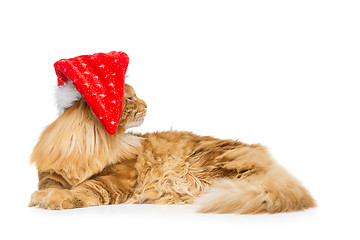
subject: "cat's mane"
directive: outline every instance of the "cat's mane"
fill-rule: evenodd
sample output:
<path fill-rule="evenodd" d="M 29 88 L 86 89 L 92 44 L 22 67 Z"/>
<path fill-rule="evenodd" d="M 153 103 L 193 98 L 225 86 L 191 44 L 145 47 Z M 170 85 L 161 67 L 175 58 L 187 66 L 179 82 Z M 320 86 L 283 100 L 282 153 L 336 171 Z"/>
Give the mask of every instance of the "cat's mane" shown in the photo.
<path fill-rule="evenodd" d="M 132 134 L 125 133 L 124 126 L 119 126 L 119 129 L 115 135 L 108 135 L 99 121 L 83 99 L 81 99 L 61 115 L 51 124 L 45 129 L 38 143 L 35 147 L 31 157 L 31 163 L 35 163 L 39 171 L 52 171 L 65 176 L 70 183 L 77 184 L 102 171 L 106 167 L 118 163 L 124 159 L 128 159 L 134 157 L 141 148 L 141 143 L 143 139 Z M 125 125 L 123 120 L 122 125 Z"/>

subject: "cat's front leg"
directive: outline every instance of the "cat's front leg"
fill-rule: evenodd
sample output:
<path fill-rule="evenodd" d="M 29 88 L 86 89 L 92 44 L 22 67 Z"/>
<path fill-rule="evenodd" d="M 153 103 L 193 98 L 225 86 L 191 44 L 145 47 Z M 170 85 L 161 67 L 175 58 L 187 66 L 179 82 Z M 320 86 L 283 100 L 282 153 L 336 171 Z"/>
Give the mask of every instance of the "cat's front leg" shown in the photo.
<path fill-rule="evenodd" d="M 39 191 L 37 191 L 32 194 L 29 206 L 32 207 L 36 206 L 45 208 L 54 209 L 74 208 L 76 204 L 73 204 L 73 198 L 70 194 L 69 189 L 71 188 L 71 184 L 60 174 L 56 173 L 53 171 L 47 171 L 45 172 L 39 171 L 38 174 L 39 181 L 38 186 Z"/>
<path fill-rule="evenodd" d="M 69 189 L 73 186 L 72 185 L 69 180 L 66 177 L 64 174 L 60 174 L 53 171 L 43 171 L 45 172 L 39 171 L 38 174 L 39 183 L 38 184 L 38 188 L 39 190 L 43 190 L 49 188 Z"/>
<path fill-rule="evenodd" d="M 29 206 L 32 207 L 36 206 L 41 208 L 57 210 L 101 205 L 112 204 L 118 204 L 126 201 L 132 193 L 136 182 L 137 174 L 134 165 L 136 161 L 126 161 L 122 163 L 114 165 L 105 169 L 98 175 L 90 179 L 85 181 L 71 189 L 65 189 L 49 188 L 33 193 Z"/>

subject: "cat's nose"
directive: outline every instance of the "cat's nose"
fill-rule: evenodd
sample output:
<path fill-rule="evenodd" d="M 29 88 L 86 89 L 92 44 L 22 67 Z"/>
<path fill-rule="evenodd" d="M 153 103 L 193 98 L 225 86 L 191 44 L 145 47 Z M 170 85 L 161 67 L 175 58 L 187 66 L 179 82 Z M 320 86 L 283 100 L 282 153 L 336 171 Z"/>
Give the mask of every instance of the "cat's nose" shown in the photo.
<path fill-rule="evenodd" d="M 139 99 L 144 106 L 146 109 L 147 107 L 147 106 L 146 102 L 140 99 Z"/>

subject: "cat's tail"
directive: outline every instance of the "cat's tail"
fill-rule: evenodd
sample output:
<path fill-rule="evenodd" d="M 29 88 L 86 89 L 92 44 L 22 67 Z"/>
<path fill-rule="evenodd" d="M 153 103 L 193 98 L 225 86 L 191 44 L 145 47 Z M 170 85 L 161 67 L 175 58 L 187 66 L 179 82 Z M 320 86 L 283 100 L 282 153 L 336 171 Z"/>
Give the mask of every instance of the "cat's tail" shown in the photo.
<path fill-rule="evenodd" d="M 281 166 L 275 165 L 267 172 L 250 178 L 240 179 L 222 179 L 209 187 L 208 192 L 201 196 L 195 203 L 200 206 L 199 212 L 206 213 L 227 213 L 250 214 L 274 213 L 298 211 L 313 207 L 316 205 L 314 200 L 306 189 L 292 176 Z"/>

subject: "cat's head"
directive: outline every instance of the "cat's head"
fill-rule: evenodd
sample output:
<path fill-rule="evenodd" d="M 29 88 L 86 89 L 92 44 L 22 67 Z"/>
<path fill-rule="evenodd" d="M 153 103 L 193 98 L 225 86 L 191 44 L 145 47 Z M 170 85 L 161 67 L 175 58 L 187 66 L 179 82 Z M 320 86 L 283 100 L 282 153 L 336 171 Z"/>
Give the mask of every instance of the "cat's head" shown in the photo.
<path fill-rule="evenodd" d="M 147 111 L 147 104 L 141 99 L 137 96 L 134 90 L 130 85 L 126 84 L 125 85 L 125 89 L 122 114 L 119 125 L 119 128 L 128 129 L 134 127 L 140 126 L 143 122 Z"/>

